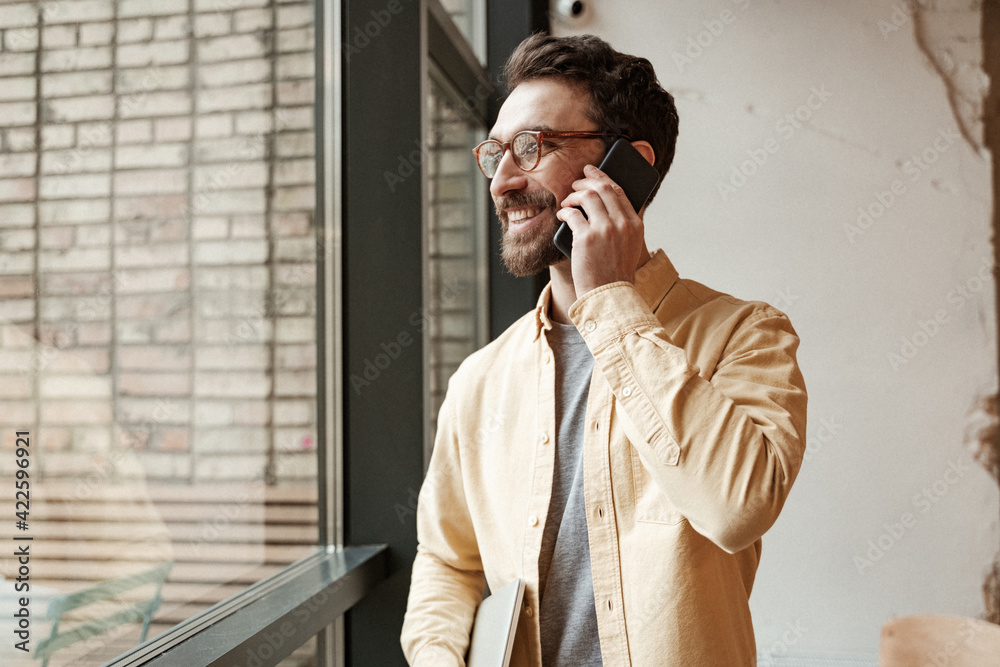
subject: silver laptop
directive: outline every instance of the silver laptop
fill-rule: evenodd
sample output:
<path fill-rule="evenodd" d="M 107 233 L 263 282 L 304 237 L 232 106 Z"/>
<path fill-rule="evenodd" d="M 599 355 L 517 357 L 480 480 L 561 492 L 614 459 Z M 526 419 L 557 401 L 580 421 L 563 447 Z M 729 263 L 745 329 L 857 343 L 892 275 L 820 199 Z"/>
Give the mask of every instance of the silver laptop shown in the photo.
<path fill-rule="evenodd" d="M 467 667 L 508 667 L 510 662 L 516 627 L 525 588 L 525 581 L 519 577 L 481 602 L 475 616 L 467 662 Z"/>

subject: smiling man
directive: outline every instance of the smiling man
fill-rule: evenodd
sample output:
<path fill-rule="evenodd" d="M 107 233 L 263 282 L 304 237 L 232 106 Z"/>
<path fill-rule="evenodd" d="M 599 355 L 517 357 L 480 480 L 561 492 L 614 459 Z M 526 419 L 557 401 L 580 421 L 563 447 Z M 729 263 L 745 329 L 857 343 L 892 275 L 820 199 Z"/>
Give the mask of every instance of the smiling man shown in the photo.
<path fill-rule="evenodd" d="M 613 140 L 624 136 L 663 177 L 672 163 L 678 124 L 673 98 L 660 86 L 648 61 L 617 52 L 595 36 L 559 38 L 534 35 L 519 46 L 504 69 L 509 91 L 489 138 L 475 150 L 503 227 L 502 259 L 515 276 L 549 271 L 550 281 L 535 307 L 492 343 L 468 358 L 451 379 L 418 509 L 418 548 L 401 642 L 411 666 L 463 666 L 473 617 L 485 583 L 495 591 L 517 577 L 527 581 L 511 662 L 512 666 L 669 665 L 743 666 L 756 664 L 755 645 L 748 601 L 761 552 L 761 538 L 776 519 L 798 472 L 805 445 L 806 391 L 795 358 L 799 340 L 785 315 L 764 303 L 743 301 L 680 277 L 662 249 L 650 254 L 645 243 L 643 212 L 634 212 L 621 188 L 596 168 Z M 551 241 L 562 220 L 574 231 L 572 260 L 565 258 Z"/>

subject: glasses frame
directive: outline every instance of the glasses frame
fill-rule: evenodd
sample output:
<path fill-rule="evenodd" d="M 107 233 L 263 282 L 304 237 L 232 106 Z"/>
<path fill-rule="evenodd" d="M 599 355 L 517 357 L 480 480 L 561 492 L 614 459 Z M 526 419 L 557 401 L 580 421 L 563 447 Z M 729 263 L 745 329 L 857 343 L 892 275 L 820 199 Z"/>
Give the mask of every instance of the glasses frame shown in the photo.
<path fill-rule="evenodd" d="M 626 135 L 619 133 L 584 131 L 549 131 L 523 130 L 514 134 L 510 141 L 502 142 L 495 139 L 488 139 L 482 142 L 472 150 L 478 167 L 487 179 L 492 179 L 496 172 L 492 176 L 486 173 L 480 159 L 480 151 L 486 144 L 495 144 L 501 147 L 500 158 L 497 163 L 498 168 L 508 150 L 512 150 L 512 144 L 520 135 L 529 135 L 535 138 L 537 149 L 535 163 L 527 168 L 521 165 L 518 156 L 512 152 L 515 165 L 523 171 L 528 172 L 534 170 L 538 165 L 542 156 L 542 143 L 547 138 L 603 138 L 608 137 L 623 138 L 630 141 L 632 140 Z"/>

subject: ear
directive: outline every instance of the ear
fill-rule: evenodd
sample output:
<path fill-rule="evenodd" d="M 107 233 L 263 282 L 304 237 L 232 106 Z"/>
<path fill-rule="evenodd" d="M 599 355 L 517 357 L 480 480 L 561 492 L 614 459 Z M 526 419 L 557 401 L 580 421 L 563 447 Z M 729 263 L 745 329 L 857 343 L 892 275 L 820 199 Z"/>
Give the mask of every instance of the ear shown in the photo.
<path fill-rule="evenodd" d="M 654 165 L 655 161 L 655 153 L 650 143 L 643 140 L 631 142 L 632 144 L 646 160 L 650 165 Z"/>

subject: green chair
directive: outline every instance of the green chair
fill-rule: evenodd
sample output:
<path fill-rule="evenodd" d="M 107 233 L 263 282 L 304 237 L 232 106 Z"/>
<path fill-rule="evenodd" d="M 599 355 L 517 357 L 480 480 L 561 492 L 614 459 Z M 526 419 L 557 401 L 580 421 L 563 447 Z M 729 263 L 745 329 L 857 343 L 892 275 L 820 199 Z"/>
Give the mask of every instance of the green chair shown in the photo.
<path fill-rule="evenodd" d="M 154 613 L 160 607 L 162 587 L 172 567 L 173 562 L 166 562 L 146 571 L 106 581 L 86 589 L 54 598 L 49 603 L 46 616 L 53 623 L 49 636 L 38 644 L 35 654 L 36 659 L 43 659 L 42 667 L 47 667 L 49 660 L 54 653 L 80 641 L 102 634 L 127 623 L 142 621 L 142 628 L 138 644 L 144 642 Z M 60 621 L 67 612 L 98 602 L 109 601 L 124 592 L 150 584 L 155 585 L 155 591 L 151 598 L 134 603 L 109 615 L 83 622 L 64 632 L 59 632 Z"/>

